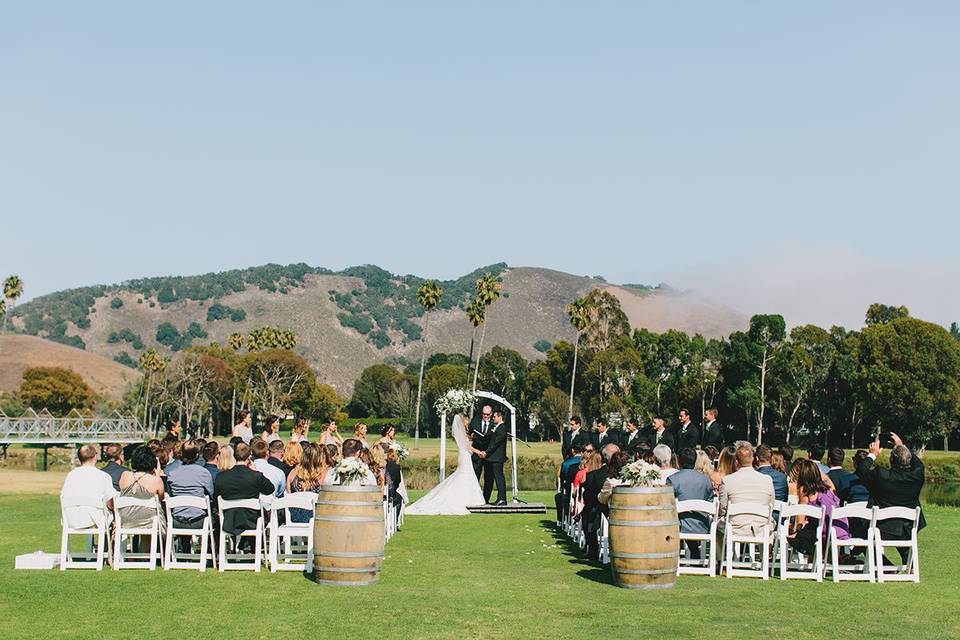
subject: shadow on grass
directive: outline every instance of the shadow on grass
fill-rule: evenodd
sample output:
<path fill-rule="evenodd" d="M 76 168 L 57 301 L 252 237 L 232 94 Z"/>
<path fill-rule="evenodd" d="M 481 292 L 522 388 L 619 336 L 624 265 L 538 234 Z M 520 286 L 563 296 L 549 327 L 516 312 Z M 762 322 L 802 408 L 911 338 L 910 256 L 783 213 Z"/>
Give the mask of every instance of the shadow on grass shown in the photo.
<path fill-rule="evenodd" d="M 610 570 L 597 562 L 588 559 L 585 555 L 585 551 L 581 550 L 578 544 L 568 537 L 562 528 L 558 527 L 555 521 L 541 519 L 540 524 L 543 529 L 550 532 L 555 544 L 570 558 L 568 562 L 573 565 L 580 565 L 585 567 L 576 572 L 579 577 L 602 584 L 614 585 Z"/>

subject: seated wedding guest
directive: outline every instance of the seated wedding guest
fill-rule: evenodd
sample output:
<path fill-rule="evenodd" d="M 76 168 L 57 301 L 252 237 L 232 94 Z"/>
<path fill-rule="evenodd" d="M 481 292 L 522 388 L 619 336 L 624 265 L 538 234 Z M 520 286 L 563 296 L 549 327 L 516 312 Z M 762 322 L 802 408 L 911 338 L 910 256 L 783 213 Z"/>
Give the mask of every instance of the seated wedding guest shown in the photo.
<path fill-rule="evenodd" d="M 720 448 L 716 447 L 712 445 L 708 445 L 702 449 L 707 455 L 711 463 L 715 463 L 720 455 Z"/>
<path fill-rule="evenodd" d="M 599 500 L 599 494 L 607 478 L 609 461 L 619 451 L 619 447 L 611 444 L 604 447 L 601 453 L 605 464 L 595 471 L 587 473 L 583 485 L 583 508 L 581 518 L 587 544 L 587 557 L 592 560 L 599 560 L 599 542 L 597 535 L 600 529 L 602 509 Z"/>
<path fill-rule="evenodd" d="M 788 482 L 786 474 L 774 469 L 771 464 L 773 455 L 772 449 L 767 445 L 759 445 L 756 450 L 756 470 L 761 473 L 769 476 L 773 482 L 775 499 L 786 502 L 788 495 Z"/>
<path fill-rule="evenodd" d="M 807 504 L 817 507 L 824 507 L 825 511 L 824 517 L 829 519 L 833 509 L 839 505 L 839 498 L 825 483 L 823 474 L 815 462 L 807 459 L 798 459 L 794 464 L 793 472 L 796 478 L 798 500 L 799 504 Z M 787 539 L 790 546 L 801 553 L 810 554 L 814 552 L 816 540 L 816 529 L 819 523 L 817 519 L 798 516 L 795 520 L 795 532 Z M 843 540 L 850 537 L 847 518 L 838 518 L 833 521 L 833 528 L 837 538 Z M 822 534 L 822 542 L 826 544 L 828 533 L 825 525 Z"/>
<path fill-rule="evenodd" d="M 793 448 L 789 445 L 784 445 L 778 448 L 779 453 L 783 456 L 785 464 L 785 470 L 782 471 L 789 476 L 791 471 L 794 452 Z"/>
<path fill-rule="evenodd" d="M 582 454 L 580 462 L 572 482 L 572 489 L 574 493 L 576 492 L 584 481 L 587 473 L 595 470 L 600 467 L 602 463 L 602 456 L 592 448 L 589 444 Z"/>
<path fill-rule="evenodd" d="M 657 460 L 653 452 L 653 449 L 648 447 L 642 447 L 638 453 L 638 458 L 649 464 L 658 465 Z"/>
<path fill-rule="evenodd" d="M 845 451 L 839 447 L 831 447 L 827 453 L 828 476 L 833 483 L 837 495 L 842 505 L 845 501 L 846 492 L 849 486 L 849 480 L 850 476 L 856 478 L 855 474 L 849 473 L 843 469 L 843 463 L 845 456 Z"/>
<path fill-rule="evenodd" d="M 219 496 L 225 500 L 258 499 L 261 494 L 270 494 L 274 492 L 274 485 L 265 475 L 252 468 L 250 446 L 240 442 L 228 458 L 237 460 L 233 467 L 225 470 L 221 467 L 214 484 L 214 504 Z M 223 513 L 223 531 L 232 535 L 255 527 L 257 520 L 261 513 L 261 509 L 230 509 Z M 221 452 L 221 464 L 224 458 L 225 447 Z M 261 441 L 264 447 L 267 445 Z"/>
<path fill-rule="evenodd" d="M 341 456 L 340 447 L 335 444 L 328 444 L 321 447 L 325 452 L 325 459 L 327 466 L 332 468 L 334 466 L 341 460 Z"/>
<path fill-rule="evenodd" d="M 249 444 L 253 436 L 252 426 L 252 417 L 249 412 L 245 410 L 241 410 L 238 414 L 238 423 L 232 427 L 232 436 L 239 439 L 246 444 Z M 236 443 L 231 440 L 231 445 L 234 447 Z"/>
<path fill-rule="evenodd" d="M 277 497 L 282 496 L 285 488 L 286 481 L 286 477 L 282 471 L 268 462 L 269 450 L 269 446 L 265 440 L 259 439 L 254 439 L 250 448 L 252 461 L 252 468 L 261 473 L 270 481 L 273 487 L 273 491 L 266 493 L 271 493 Z"/>
<path fill-rule="evenodd" d="M 306 418 L 300 417 L 297 420 L 291 434 L 290 442 L 298 443 L 301 442 L 308 441 L 309 422 Z"/>
<path fill-rule="evenodd" d="M 103 449 L 103 453 L 107 463 L 101 470 L 108 474 L 111 478 L 115 491 L 119 491 L 119 480 L 123 473 L 128 470 L 124 465 L 124 452 L 121 444 L 107 444 Z"/>
<path fill-rule="evenodd" d="M 626 452 L 618 451 L 611 458 L 608 464 L 608 470 L 607 477 L 598 495 L 598 502 L 603 505 L 608 505 L 614 487 L 625 484 L 624 480 L 620 478 L 620 473 L 621 469 L 632 461 L 630 457 Z"/>
<path fill-rule="evenodd" d="M 869 490 L 860 477 L 855 472 L 852 477 L 848 477 L 848 484 L 845 497 L 846 502 L 842 504 L 852 504 L 860 502 L 869 502 L 870 496 Z M 870 454 L 865 450 L 861 449 L 856 451 L 852 461 L 854 469 L 858 469 L 860 465 Z"/>
<path fill-rule="evenodd" d="M 817 444 L 809 446 L 808 453 L 808 459 L 814 461 L 823 474 L 827 475 L 829 472 L 829 467 L 822 462 L 823 457 L 825 452 L 823 447 Z"/>
<path fill-rule="evenodd" d="M 263 433 L 261 434 L 261 438 L 269 444 L 280 439 L 278 432 L 280 427 L 280 418 L 275 415 L 268 415 L 265 420 Z"/>
<path fill-rule="evenodd" d="M 162 468 L 165 475 L 169 475 L 171 472 L 182 464 L 180 459 L 181 443 L 179 440 L 174 441 L 168 440 L 164 440 L 161 445 L 165 453 L 166 462 L 163 464 Z"/>
<path fill-rule="evenodd" d="M 377 478 L 379 484 L 384 492 L 384 497 L 388 496 L 387 495 L 386 476 L 385 472 L 386 458 L 382 448 L 378 447 L 368 448 L 363 451 L 364 456 L 363 458 Z"/>
<path fill-rule="evenodd" d="M 678 455 L 681 468 L 667 479 L 666 484 L 672 487 L 677 501 L 688 500 L 699 500 L 712 501 L 714 497 L 713 485 L 705 473 L 698 472 L 695 468 L 698 463 L 698 453 L 695 449 L 688 447 L 681 450 Z M 680 531 L 687 533 L 710 533 L 710 518 L 704 514 L 697 512 L 680 513 Z M 700 544 L 696 541 L 687 542 L 690 559 L 700 559 Z"/>
<path fill-rule="evenodd" d="M 235 446 L 228 444 L 221 448 L 220 449 L 217 456 L 217 466 L 218 474 L 233 468 L 236 464 L 236 460 L 234 454 Z M 214 481 L 216 481 L 216 476 L 214 476 Z M 242 442 L 237 444 L 243 444 Z"/>
<path fill-rule="evenodd" d="M 181 451 L 181 460 L 183 464 L 175 469 L 169 476 L 168 481 L 171 496 L 212 497 L 214 481 L 210 473 L 202 466 L 196 464 L 200 453 L 194 441 L 185 441 Z M 204 509 L 193 507 L 178 507 L 171 510 L 176 528 L 200 528 L 208 512 Z M 182 535 L 183 540 L 178 541 L 183 551 L 188 551 L 190 538 Z"/>
<path fill-rule="evenodd" d="M 363 423 L 358 423 L 355 428 L 354 438 L 360 441 L 364 449 L 369 449 L 369 444 L 366 439 L 367 429 L 367 425 Z"/>
<path fill-rule="evenodd" d="M 303 453 L 298 464 L 291 472 L 287 481 L 287 493 L 307 492 L 318 493 L 322 485 L 323 479 L 328 469 L 324 464 L 320 449 L 316 447 L 308 447 Z M 312 514 L 309 510 L 296 508 L 290 510 L 292 522 L 308 522 Z"/>
<path fill-rule="evenodd" d="M 195 464 L 202 466 L 204 465 L 204 460 L 202 454 L 203 449 L 208 441 L 204 438 L 201 437 L 193 439 L 199 453 L 197 460 Z"/>
<path fill-rule="evenodd" d="M 580 442 L 576 442 L 571 447 L 571 456 L 562 462 L 559 467 L 557 472 L 558 480 L 558 490 L 555 496 L 555 504 L 557 512 L 557 522 L 563 520 L 565 514 L 569 512 L 570 499 L 572 495 L 572 484 L 573 478 L 580 466 L 583 452 L 583 447 Z"/>
<path fill-rule="evenodd" d="M 209 441 L 203 448 L 202 452 L 203 466 L 211 476 L 211 480 L 215 479 L 218 472 L 218 463 L 220 451 L 220 445 L 215 441 Z"/>
<path fill-rule="evenodd" d="M 350 460 L 359 459 L 359 455 L 363 448 L 361 443 L 357 439 L 350 438 L 343 441 L 342 446 L 342 458 L 341 462 L 346 462 Z M 347 483 L 351 485 L 368 486 L 376 486 L 379 484 L 376 477 L 368 468 L 361 478 L 352 479 Z M 341 479 L 338 474 L 336 465 L 327 472 L 325 477 L 324 484 L 329 484 L 338 485 L 342 484 Z"/>
<path fill-rule="evenodd" d="M 724 477 L 736 471 L 737 468 L 734 447 L 728 446 L 722 449 L 718 456 L 714 471 L 711 475 L 711 480 L 714 486 L 715 492 L 719 495 L 720 486 Z"/>
<path fill-rule="evenodd" d="M 735 458 L 738 469 L 734 472 L 723 476 L 719 493 L 720 507 L 719 512 L 721 520 L 726 518 L 729 505 L 743 502 L 763 504 L 772 507 L 774 496 L 773 480 L 769 476 L 761 473 L 753 468 L 754 453 L 751 445 L 744 443 L 735 448 Z M 771 524 L 768 511 L 767 517 L 749 514 L 742 514 L 729 518 L 734 534 L 743 535 L 758 535 L 765 524 Z"/>
<path fill-rule="evenodd" d="M 267 462 L 284 473 L 284 477 L 286 477 L 290 469 L 283 463 L 283 455 L 285 448 L 285 446 L 282 440 L 274 440 L 268 442 L 268 453 Z"/>
<path fill-rule="evenodd" d="M 82 445 L 77 454 L 80 466 L 71 470 L 66 476 L 61 492 L 61 504 L 66 524 L 72 528 L 81 529 L 99 527 L 109 523 L 115 490 L 110 475 L 96 468 L 97 450 L 93 445 Z M 102 509 L 92 505 L 91 503 L 102 505 Z"/>
<path fill-rule="evenodd" d="M 770 463 L 773 468 L 778 471 L 787 476 L 786 462 L 784 457 L 782 453 L 778 450 L 772 453 Z"/>
<path fill-rule="evenodd" d="M 277 467 L 284 471 L 287 478 L 292 471 L 299 463 L 305 448 L 311 446 L 308 441 L 304 441 L 298 442 L 290 441 L 283 447 L 280 461 L 283 466 Z M 271 445 L 271 455 L 273 452 L 273 445 Z"/>
<path fill-rule="evenodd" d="M 230 446 L 235 448 L 237 444 L 242 443 L 244 443 L 244 441 L 241 437 L 237 436 L 233 436 L 235 437 L 231 437 L 228 443 Z M 246 442 L 247 445 L 250 442 Z M 252 441 L 252 436 L 251 439 Z"/>
<path fill-rule="evenodd" d="M 158 459 L 148 447 L 141 446 L 136 449 L 131 457 L 131 469 L 122 475 L 120 481 L 120 496 L 147 499 L 155 497 L 161 502 L 165 496 L 165 490 Z M 150 527 L 155 515 L 161 515 L 160 522 L 161 533 L 166 532 L 166 519 L 160 511 L 159 502 L 156 507 L 138 506 L 120 508 L 120 517 L 125 528 Z M 143 538 L 136 543 L 138 550 L 143 552 L 148 541 Z"/>
<path fill-rule="evenodd" d="M 323 445 L 332 444 L 339 446 L 343 443 L 343 439 L 337 431 L 336 420 L 331 419 L 322 424 L 319 440 L 318 443 Z"/>
<path fill-rule="evenodd" d="M 672 461 L 673 453 L 668 445 L 660 444 L 653 448 L 653 454 L 660 469 L 660 478 L 662 483 L 665 483 L 670 476 L 677 472 L 677 469 L 673 466 Z"/>
<path fill-rule="evenodd" d="M 692 470 L 699 472 L 709 479 L 714 469 L 711 459 L 707 453 L 702 450 L 696 451 L 697 455 L 696 462 Z M 680 465 L 682 468 L 682 458 L 680 461 Z"/>
<path fill-rule="evenodd" d="M 920 506 L 919 497 L 925 481 L 925 468 L 921 460 L 909 450 L 895 433 L 890 433 L 894 446 L 890 454 L 889 469 L 885 469 L 873 464 L 883 451 L 878 439 L 870 443 L 868 454 L 857 466 L 857 475 L 863 481 L 870 493 L 869 505 L 882 508 L 896 506 L 915 508 Z M 904 540 L 910 538 L 913 522 L 905 519 L 890 519 L 877 522 L 877 528 L 884 539 L 893 540 Z M 897 548 L 905 564 L 907 559 L 909 548 Z M 918 529 L 923 529 L 926 523 L 924 515 L 921 510 Z"/>

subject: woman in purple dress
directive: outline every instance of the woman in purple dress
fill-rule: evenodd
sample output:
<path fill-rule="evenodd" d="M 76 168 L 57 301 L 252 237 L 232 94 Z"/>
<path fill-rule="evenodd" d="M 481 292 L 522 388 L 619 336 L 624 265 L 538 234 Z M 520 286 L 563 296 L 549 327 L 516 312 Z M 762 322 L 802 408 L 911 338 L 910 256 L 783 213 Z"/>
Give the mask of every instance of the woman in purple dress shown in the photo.
<path fill-rule="evenodd" d="M 816 463 L 807 459 L 799 459 L 794 462 L 792 473 L 796 478 L 797 493 L 799 504 L 807 504 L 817 507 L 823 507 L 828 521 L 834 508 L 839 506 L 839 498 L 824 480 L 823 475 Z M 801 553 L 808 554 L 813 553 L 816 541 L 816 530 L 819 523 L 817 519 L 799 516 L 795 519 L 796 530 L 789 540 L 791 547 Z M 842 540 L 850 537 L 847 518 L 834 519 L 832 524 L 837 538 Z M 822 542 L 826 543 L 828 536 L 827 526 L 823 529 Z"/>

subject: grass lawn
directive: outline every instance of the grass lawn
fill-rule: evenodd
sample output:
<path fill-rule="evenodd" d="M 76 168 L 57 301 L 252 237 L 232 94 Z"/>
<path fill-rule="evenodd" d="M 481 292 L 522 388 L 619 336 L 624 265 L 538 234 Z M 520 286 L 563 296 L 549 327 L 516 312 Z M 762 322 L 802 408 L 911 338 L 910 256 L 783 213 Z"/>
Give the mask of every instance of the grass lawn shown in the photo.
<path fill-rule="evenodd" d="M 227 573 L 156 570 L 18 572 L 13 569 L 14 555 L 41 549 L 53 552 L 59 547 L 59 508 L 56 494 L 14 494 L 10 483 L 2 482 L 0 498 L 0 638 L 157 637 L 327 638 L 334 634 L 352 638 L 549 638 L 570 637 L 781 638 L 960 638 L 956 546 L 960 531 L 960 509 L 926 506 L 929 527 L 921 534 L 921 583 L 875 585 L 769 581 L 683 576 L 674 590 L 655 592 L 626 591 L 611 585 L 607 571 L 578 559 L 553 528 L 551 511 L 545 516 L 408 517 L 405 527 L 388 543 L 381 581 L 370 588 L 319 587 L 297 573 Z M 528 493 L 522 497 L 551 504 L 551 494 Z"/>

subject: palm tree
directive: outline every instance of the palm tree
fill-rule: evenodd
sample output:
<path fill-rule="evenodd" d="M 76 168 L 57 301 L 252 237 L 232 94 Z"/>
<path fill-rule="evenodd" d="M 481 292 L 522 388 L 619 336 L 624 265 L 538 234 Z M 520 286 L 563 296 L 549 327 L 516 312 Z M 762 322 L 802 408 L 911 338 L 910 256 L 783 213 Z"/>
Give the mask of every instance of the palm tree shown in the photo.
<path fill-rule="evenodd" d="M 12 313 L 14 307 L 17 299 L 22 295 L 24 287 L 22 279 L 16 275 L 11 275 L 3 281 L 3 294 L 4 298 L 8 303 L 10 313 Z M 3 333 L 6 333 L 7 313 L 3 313 Z"/>
<path fill-rule="evenodd" d="M 477 292 L 477 301 L 481 303 L 485 309 L 494 303 L 500 297 L 502 290 L 502 283 L 497 277 L 490 273 L 486 273 L 481 278 L 477 280 L 475 284 Z M 473 386 L 472 384 L 473 391 L 476 391 L 479 366 L 482 355 L 487 324 L 484 320 L 480 342 L 474 367 Z"/>
<path fill-rule="evenodd" d="M 592 310 L 590 303 L 584 298 L 579 298 L 567 306 L 566 310 L 571 323 L 577 332 L 571 378 L 568 411 L 568 419 L 572 416 L 575 386 L 575 379 L 577 366 L 579 345 L 582 336 L 584 332 L 589 326 L 591 322 Z"/>
<path fill-rule="evenodd" d="M 473 326 L 473 332 L 471 340 L 468 362 L 467 373 L 468 379 L 473 365 L 474 346 L 475 346 L 477 330 L 485 321 L 485 307 L 477 298 L 470 302 L 466 308 L 466 316 Z"/>
<path fill-rule="evenodd" d="M 417 301 L 423 308 L 425 312 L 424 328 L 421 339 L 423 344 L 418 382 L 415 415 L 415 439 L 414 448 L 419 449 L 419 422 L 423 380 L 427 347 L 426 343 L 430 312 L 439 304 L 442 294 L 442 290 L 434 280 L 428 280 L 419 287 L 417 293 Z"/>
<path fill-rule="evenodd" d="M 154 374 L 163 370 L 166 366 L 166 362 L 162 356 L 154 349 L 149 349 L 140 356 L 138 364 L 145 374 L 147 382 L 144 405 L 144 421 L 146 425 L 150 424 L 151 418 L 149 411 L 150 394 L 153 380 Z"/>

